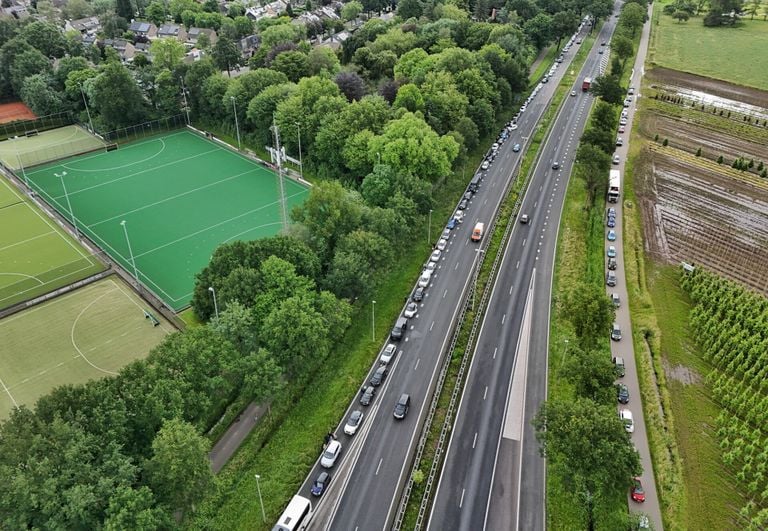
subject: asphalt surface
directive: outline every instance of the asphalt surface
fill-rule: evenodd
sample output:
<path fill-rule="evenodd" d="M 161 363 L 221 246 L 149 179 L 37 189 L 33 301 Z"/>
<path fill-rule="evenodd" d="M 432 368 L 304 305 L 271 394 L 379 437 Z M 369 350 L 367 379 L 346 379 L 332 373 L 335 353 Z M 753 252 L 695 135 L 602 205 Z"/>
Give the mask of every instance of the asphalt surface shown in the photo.
<path fill-rule="evenodd" d="M 518 224 L 511 234 L 482 326 L 429 520 L 428 529 L 546 529 L 545 462 L 540 456 L 531 422 L 546 397 L 548 337 L 552 279 L 559 223 L 568 180 L 581 134 L 586 124 L 593 97 L 581 91 L 583 77 L 596 77 L 605 66 L 609 53 L 598 54 L 601 41 L 609 41 L 616 19 L 610 18 L 604 25 L 573 87 L 576 96 L 567 98 L 544 145 L 521 209 L 532 217 L 528 225 Z M 555 160 L 561 164 L 559 171 L 551 168 Z"/>
<path fill-rule="evenodd" d="M 631 511 L 646 513 L 655 530 L 663 530 L 661 514 L 649 448 L 642 406 L 640 400 L 640 388 L 638 380 L 633 346 L 624 261 L 624 251 L 622 243 L 622 230 L 623 210 L 626 205 L 622 195 L 617 203 L 609 205 L 616 208 L 616 228 L 617 240 L 612 243 L 606 241 L 606 252 L 609 245 L 615 245 L 617 253 L 617 287 L 607 287 L 607 292 L 620 294 L 621 305 L 616 312 L 616 321 L 621 327 L 623 339 L 619 341 L 612 341 L 611 350 L 612 356 L 622 356 L 625 364 L 625 377 L 619 380 L 629 387 L 630 401 L 627 405 L 619 405 L 618 410 L 625 408 L 632 412 L 635 427 L 631 438 L 640 455 L 643 473 L 640 477 L 645 491 L 646 498 L 644 503 L 640 504 L 633 501 L 628 492 L 627 499 Z M 628 121 L 625 134 L 620 134 L 625 141 L 623 147 L 617 147 L 616 152 L 620 157 L 620 164 L 612 167 L 621 171 L 623 189 L 624 183 L 624 167 L 629 148 L 629 141 L 637 100 L 642 97 L 640 90 L 649 38 L 650 24 L 646 23 L 643 28 L 630 86 L 634 86 L 636 92 L 628 109 Z M 651 20 L 652 3 L 648 9 L 648 19 Z"/>
<path fill-rule="evenodd" d="M 343 448 L 340 459 L 331 470 L 332 478 L 329 490 L 319 499 L 314 498 L 315 512 L 310 529 L 366 530 L 388 529 L 394 520 L 400 495 L 409 471 L 410 460 L 413 454 L 438 374 L 441 356 L 448 344 L 463 300 L 473 279 L 479 249 L 485 245 L 485 240 L 479 244 L 470 242 L 469 238 L 476 222 L 488 223 L 498 209 L 503 193 L 524 150 L 513 152 L 513 144 L 518 143 L 524 146 L 531 135 L 561 74 L 562 68 L 558 68 L 555 79 L 545 87 L 552 87 L 548 93 L 543 88 L 519 119 L 519 127 L 501 147 L 495 161 L 486 172 L 478 192 L 472 197 L 464 222 L 451 232 L 448 246 L 441 258 L 416 316 L 410 320 L 408 333 L 398 344 L 398 354 L 390 364 L 391 369 L 386 381 L 378 390 L 372 406 L 360 406 L 356 398 L 335 433 Z M 343 434 L 343 425 L 354 408 L 363 411 L 365 419 L 358 433 L 351 437 Z M 411 407 L 406 419 L 396 421 L 392 415 L 394 406 L 401 393 L 411 394 Z M 322 470 L 317 462 L 298 494 L 312 499 L 309 492 L 312 482 Z M 432 237 L 437 238 L 443 227 L 439 221 L 433 220 L 435 227 Z M 318 459 L 322 450 L 322 441 L 318 441 Z M 371 369 L 368 378 L 375 369 L 376 363 Z"/>

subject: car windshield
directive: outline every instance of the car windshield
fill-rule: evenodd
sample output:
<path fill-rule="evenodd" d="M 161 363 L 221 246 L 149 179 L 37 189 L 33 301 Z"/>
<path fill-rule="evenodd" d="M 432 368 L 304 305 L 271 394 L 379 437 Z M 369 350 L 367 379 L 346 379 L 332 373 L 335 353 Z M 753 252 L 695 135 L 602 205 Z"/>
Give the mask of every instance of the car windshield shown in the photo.
<path fill-rule="evenodd" d="M 351 416 L 349 422 L 349 423 L 354 425 L 358 423 L 361 417 L 361 413 L 359 411 L 355 411 Z"/>
<path fill-rule="evenodd" d="M 324 452 L 323 457 L 329 459 L 333 458 L 335 454 L 335 447 L 330 447 Z"/>

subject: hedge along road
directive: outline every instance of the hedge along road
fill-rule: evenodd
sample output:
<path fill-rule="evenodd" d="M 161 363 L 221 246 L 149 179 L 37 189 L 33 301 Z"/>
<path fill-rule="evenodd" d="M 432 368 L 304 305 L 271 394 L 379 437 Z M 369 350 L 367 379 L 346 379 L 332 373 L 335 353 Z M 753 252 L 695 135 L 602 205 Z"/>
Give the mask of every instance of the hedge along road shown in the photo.
<path fill-rule="evenodd" d="M 625 362 L 626 376 L 620 381 L 629 387 L 630 403 L 619 407 L 630 409 L 633 415 L 635 428 L 631 438 L 640 455 L 643 472 L 641 478 L 646 497 L 642 507 L 627 495 L 627 499 L 631 512 L 643 512 L 647 514 L 655 530 L 663 529 L 660 506 L 656 487 L 652 461 L 650 454 L 643 410 L 640 399 L 641 395 L 631 331 L 631 322 L 629 309 L 622 239 L 623 197 L 616 205 L 616 242 L 605 242 L 606 252 L 609 245 L 615 245 L 617 252 L 617 285 L 613 288 L 607 287 L 607 293 L 618 293 L 623 304 L 616 310 L 616 321 L 623 331 L 624 339 L 620 341 L 611 341 L 611 356 L 622 356 Z M 643 28 L 632 75 L 630 79 L 630 86 L 635 86 L 636 94 L 628 110 L 627 131 L 631 131 L 637 99 L 641 97 L 640 86 L 649 40 L 650 24 L 646 23 Z M 629 140 L 615 150 L 622 159 L 618 167 L 623 177 L 626 158 L 629 152 Z M 651 20 L 653 4 L 648 6 L 648 19 Z M 626 180 L 622 179 L 622 191 Z"/>

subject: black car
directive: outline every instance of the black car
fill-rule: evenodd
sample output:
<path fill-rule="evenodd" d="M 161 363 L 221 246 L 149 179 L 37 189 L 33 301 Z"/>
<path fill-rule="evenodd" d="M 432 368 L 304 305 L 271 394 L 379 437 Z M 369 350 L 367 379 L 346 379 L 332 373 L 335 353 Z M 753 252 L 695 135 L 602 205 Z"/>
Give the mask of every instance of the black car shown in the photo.
<path fill-rule="evenodd" d="M 556 162 L 553 162 L 552 167 L 553 170 L 558 170 L 560 167 L 560 163 L 558 161 L 554 161 Z"/>
<path fill-rule="evenodd" d="M 388 369 L 386 365 L 380 365 L 377 369 L 372 377 L 370 381 L 370 386 L 376 387 L 382 384 L 388 373 Z"/>
<path fill-rule="evenodd" d="M 318 497 L 322 495 L 326 489 L 331 479 L 330 473 L 325 471 L 321 472 L 314 482 L 311 488 L 311 494 Z"/>
<path fill-rule="evenodd" d="M 361 395 L 359 403 L 364 406 L 368 406 L 372 402 L 375 395 L 376 391 L 375 387 L 369 385 L 361 390 Z"/>
<path fill-rule="evenodd" d="M 617 390 L 617 394 L 618 402 L 626 405 L 629 401 L 629 394 L 628 387 L 624 384 L 619 384 L 616 386 Z"/>
<path fill-rule="evenodd" d="M 410 403 L 410 395 L 403 393 L 399 399 L 394 409 L 393 415 L 397 419 L 403 419 L 407 414 L 409 409 Z"/>
<path fill-rule="evenodd" d="M 421 302 L 422 301 L 424 297 L 425 289 L 421 287 L 417 287 L 413 294 L 413 298 L 412 296 L 413 301 L 417 302 Z"/>

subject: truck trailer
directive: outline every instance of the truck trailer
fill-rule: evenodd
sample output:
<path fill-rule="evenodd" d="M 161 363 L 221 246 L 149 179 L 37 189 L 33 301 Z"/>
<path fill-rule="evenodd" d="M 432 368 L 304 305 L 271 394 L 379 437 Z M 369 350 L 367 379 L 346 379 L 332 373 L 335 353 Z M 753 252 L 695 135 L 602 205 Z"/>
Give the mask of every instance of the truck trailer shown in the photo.
<path fill-rule="evenodd" d="M 621 178 L 619 170 L 612 169 L 609 174 L 608 197 L 607 196 L 608 201 L 613 203 L 617 202 L 620 194 L 620 188 Z"/>
<path fill-rule="evenodd" d="M 589 90 L 591 86 L 592 80 L 590 77 L 585 77 L 582 84 L 582 91 L 584 91 L 585 92 Z"/>

